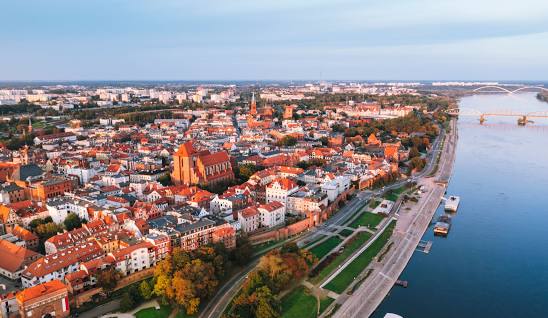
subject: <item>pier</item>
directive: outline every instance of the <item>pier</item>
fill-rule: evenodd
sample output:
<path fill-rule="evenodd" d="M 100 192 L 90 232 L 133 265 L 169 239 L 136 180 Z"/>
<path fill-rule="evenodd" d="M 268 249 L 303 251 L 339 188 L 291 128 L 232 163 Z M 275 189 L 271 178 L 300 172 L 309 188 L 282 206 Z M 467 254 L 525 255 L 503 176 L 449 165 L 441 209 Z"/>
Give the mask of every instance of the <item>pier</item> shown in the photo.
<path fill-rule="evenodd" d="M 404 288 L 407 288 L 408 286 L 408 281 L 404 280 L 396 280 L 395 285 L 396 286 L 400 286 Z"/>
<path fill-rule="evenodd" d="M 416 250 L 424 253 L 427 254 L 430 252 L 433 242 L 431 241 L 427 241 L 421 240 L 417 246 Z"/>

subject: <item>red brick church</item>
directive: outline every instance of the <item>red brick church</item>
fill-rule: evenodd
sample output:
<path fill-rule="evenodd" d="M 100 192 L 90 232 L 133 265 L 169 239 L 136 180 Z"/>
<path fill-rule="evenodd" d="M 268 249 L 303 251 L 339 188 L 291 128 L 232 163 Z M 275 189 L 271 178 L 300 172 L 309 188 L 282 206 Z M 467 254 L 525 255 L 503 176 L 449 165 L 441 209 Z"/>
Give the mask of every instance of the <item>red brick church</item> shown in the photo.
<path fill-rule="evenodd" d="M 225 151 L 221 151 L 212 153 L 208 150 L 200 150 L 195 149 L 192 140 L 181 145 L 178 150 L 173 156 L 173 168 L 172 179 L 175 184 L 180 185 L 195 185 L 199 184 L 204 185 L 211 185 L 219 183 L 233 181 L 234 175 L 230 161 L 229 155 Z"/>

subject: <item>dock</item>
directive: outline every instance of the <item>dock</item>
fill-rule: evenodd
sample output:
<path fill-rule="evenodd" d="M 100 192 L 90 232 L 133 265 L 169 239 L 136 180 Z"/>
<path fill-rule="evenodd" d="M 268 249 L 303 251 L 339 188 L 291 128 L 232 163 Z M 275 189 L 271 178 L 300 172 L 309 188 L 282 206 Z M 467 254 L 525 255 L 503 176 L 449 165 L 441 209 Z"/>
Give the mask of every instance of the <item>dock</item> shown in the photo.
<path fill-rule="evenodd" d="M 433 242 L 431 241 L 427 241 L 421 240 L 417 246 L 416 250 L 424 253 L 427 254 L 430 252 Z"/>
<path fill-rule="evenodd" d="M 396 286 L 400 286 L 404 288 L 407 288 L 408 286 L 408 281 L 404 280 L 396 280 L 395 284 Z"/>

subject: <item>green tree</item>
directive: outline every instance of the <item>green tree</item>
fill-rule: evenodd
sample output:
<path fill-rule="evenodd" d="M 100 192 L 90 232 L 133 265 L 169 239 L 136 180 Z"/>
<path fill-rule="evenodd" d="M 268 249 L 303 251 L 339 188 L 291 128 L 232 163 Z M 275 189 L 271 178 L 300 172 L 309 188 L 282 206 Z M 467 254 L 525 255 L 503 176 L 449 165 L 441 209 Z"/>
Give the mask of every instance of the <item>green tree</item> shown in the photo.
<path fill-rule="evenodd" d="M 159 182 L 164 186 L 169 186 L 173 185 L 170 174 L 165 174 L 158 178 L 158 182 Z"/>
<path fill-rule="evenodd" d="M 48 222 L 50 223 L 45 223 L 39 224 L 36 228 L 36 233 L 40 239 L 45 240 L 57 234 L 58 233 L 63 231 L 63 227 L 53 222 Z"/>
<path fill-rule="evenodd" d="M 279 303 L 276 298 L 272 293 L 272 292 L 266 285 L 256 290 L 256 292 L 251 296 L 256 299 L 255 308 L 255 317 L 260 318 L 275 318 L 280 317 L 280 312 Z"/>
<path fill-rule="evenodd" d="M 120 303 L 120 310 L 123 312 L 125 312 L 131 309 L 135 306 L 135 302 L 129 293 L 129 292 L 126 291 L 123 295 L 121 300 Z"/>
<path fill-rule="evenodd" d="M 63 223 L 65 227 L 68 231 L 72 230 L 76 228 L 80 228 L 82 226 L 83 222 L 83 221 L 78 215 L 74 213 L 70 213 L 65 219 L 63 222 Z"/>
<path fill-rule="evenodd" d="M 102 288 L 107 294 L 114 290 L 116 288 L 117 284 L 121 277 L 121 273 L 116 270 L 112 268 L 98 272 L 97 277 L 97 286 Z"/>
<path fill-rule="evenodd" d="M 151 286 L 148 282 L 147 280 L 143 280 L 139 286 L 139 292 L 142 298 L 146 300 L 149 300 L 152 296 L 153 291 Z"/>
<path fill-rule="evenodd" d="M 414 157 L 416 158 L 411 159 L 409 165 L 411 170 L 422 171 L 422 170 L 425 166 L 426 163 L 425 159 L 418 157 Z"/>
<path fill-rule="evenodd" d="M 236 238 L 236 248 L 232 252 L 232 256 L 235 262 L 239 265 L 245 265 L 249 263 L 251 259 L 253 252 L 253 248 L 247 237 L 243 235 Z"/>

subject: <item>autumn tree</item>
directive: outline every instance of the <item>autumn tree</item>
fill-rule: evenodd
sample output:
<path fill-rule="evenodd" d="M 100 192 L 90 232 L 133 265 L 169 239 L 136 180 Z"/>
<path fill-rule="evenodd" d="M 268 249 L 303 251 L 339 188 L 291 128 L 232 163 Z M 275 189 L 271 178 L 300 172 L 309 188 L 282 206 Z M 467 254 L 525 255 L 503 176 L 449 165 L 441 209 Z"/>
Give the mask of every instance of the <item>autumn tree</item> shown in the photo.
<path fill-rule="evenodd" d="M 275 295 L 297 283 L 308 274 L 310 268 L 317 260 L 312 254 L 305 250 L 299 249 L 295 243 L 284 244 L 279 250 L 273 250 L 261 258 L 255 271 L 250 273 L 243 286 L 230 305 L 227 314 L 228 317 L 253 317 L 272 318 L 280 316 L 280 306 Z"/>
<path fill-rule="evenodd" d="M 211 297 L 215 292 L 219 283 L 219 278 L 224 275 L 226 261 L 228 260 L 228 253 L 218 246 L 203 246 L 190 252 L 187 252 L 180 249 L 175 249 L 171 255 L 157 264 L 154 275 L 154 283 L 153 294 L 161 297 L 163 302 L 170 303 L 184 307 L 187 313 L 191 315 L 196 313 L 202 300 Z"/>

